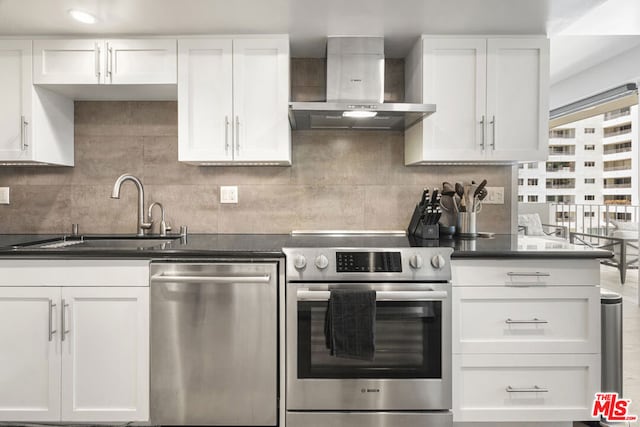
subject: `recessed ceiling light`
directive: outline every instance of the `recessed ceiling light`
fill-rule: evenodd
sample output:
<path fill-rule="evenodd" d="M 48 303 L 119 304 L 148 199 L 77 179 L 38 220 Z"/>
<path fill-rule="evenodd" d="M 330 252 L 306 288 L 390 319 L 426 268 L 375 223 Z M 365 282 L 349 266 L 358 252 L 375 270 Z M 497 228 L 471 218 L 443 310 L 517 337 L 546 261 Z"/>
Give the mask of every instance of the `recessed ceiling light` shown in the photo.
<path fill-rule="evenodd" d="M 97 18 L 93 15 L 87 12 L 75 9 L 70 9 L 68 12 L 72 18 L 73 18 L 77 21 L 87 24 L 94 24 L 97 22 Z"/>
<path fill-rule="evenodd" d="M 354 118 L 371 118 L 376 116 L 377 112 L 373 111 L 361 110 L 352 110 L 348 111 L 344 111 L 343 113 L 343 117 Z"/>

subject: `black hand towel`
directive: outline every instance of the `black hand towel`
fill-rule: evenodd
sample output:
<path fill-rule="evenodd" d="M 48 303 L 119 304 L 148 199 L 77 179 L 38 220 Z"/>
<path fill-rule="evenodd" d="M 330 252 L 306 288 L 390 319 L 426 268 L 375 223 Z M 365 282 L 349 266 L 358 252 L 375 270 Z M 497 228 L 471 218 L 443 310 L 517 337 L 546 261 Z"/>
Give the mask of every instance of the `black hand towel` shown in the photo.
<path fill-rule="evenodd" d="M 325 338 L 326 346 L 335 357 L 366 360 L 373 360 L 375 355 L 375 329 L 376 307 L 376 292 L 369 290 L 345 290 L 340 289 L 331 291 L 325 319 Z"/>

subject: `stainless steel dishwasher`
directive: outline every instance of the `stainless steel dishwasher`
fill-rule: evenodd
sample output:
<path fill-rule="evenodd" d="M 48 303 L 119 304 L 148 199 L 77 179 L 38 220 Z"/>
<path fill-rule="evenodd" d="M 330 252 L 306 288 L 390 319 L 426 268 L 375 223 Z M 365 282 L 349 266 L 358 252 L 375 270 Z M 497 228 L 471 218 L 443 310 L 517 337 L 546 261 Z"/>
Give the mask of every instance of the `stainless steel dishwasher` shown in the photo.
<path fill-rule="evenodd" d="M 152 262 L 151 267 L 151 422 L 155 424 L 175 425 L 274 426 L 277 421 L 277 263 L 223 263 Z"/>

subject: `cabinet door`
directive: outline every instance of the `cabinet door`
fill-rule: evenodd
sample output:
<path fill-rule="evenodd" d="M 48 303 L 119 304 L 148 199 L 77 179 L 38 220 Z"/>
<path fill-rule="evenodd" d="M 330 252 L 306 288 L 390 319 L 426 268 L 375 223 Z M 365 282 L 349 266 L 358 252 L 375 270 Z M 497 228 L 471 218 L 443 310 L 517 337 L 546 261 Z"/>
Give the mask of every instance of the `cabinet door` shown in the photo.
<path fill-rule="evenodd" d="M 229 161 L 233 159 L 231 122 L 233 118 L 233 103 L 232 84 L 233 80 L 232 41 L 223 39 L 192 39 L 179 41 L 178 64 L 178 87 L 179 161 L 199 163 L 214 161 Z"/>
<path fill-rule="evenodd" d="M 154 40 L 136 39 L 117 39 L 106 41 L 106 78 L 105 83 L 118 84 L 176 84 L 177 78 L 177 63 L 176 40 L 172 39 L 168 40 L 158 39 Z"/>
<path fill-rule="evenodd" d="M 489 119 L 488 135 L 490 149 L 488 153 L 488 159 L 498 161 L 522 161 L 545 160 L 547 156 L 549 114 L 548 106 L 549 74 L 549 41 L 545 39 L 489 39 L 488 44 L 487 85 L 487 115 Z"/>
<path fill-rule="evenodd" d="M 148 420 L 149 392 L 149 328 L 148 287 L 96 287 L 90 288 L 81 287 L 77 288 L 62 288 L 62 324 L 62 422 L 123 422 Z"/>
<path fill-rule="evenodd" d="M 29 421 L 52 422 L 60 420 L 60 356 L 58 319 L 59 311 L 60 287 L 1 287 L 0 292 L 0 354 L 0 421 Z"/>
<path fill-rule="evenodd" d="M 0 91 L 3 101 L 0 105 L 0 161 L 30 160 L 32 156 L 31 142 L 29 125 L 31 121 L 31 88 L 32 84 L 31 57 L 31 41 L 13 40 L 0 40 Z"/>
<path fill-rule="evenodd" d="M 423 147 L 425 161 L 471 161 L 484 159 L 486 144 L 484 131 L 486 100 L 486 39 L 460 39 L 424 39 L 423 44 L 424 66 L 423 97 L 424 102 L 437 104 L 437 112 L 424 120 Z"/>
<path fill-rule="evenodd" d="M 34 40 L 33 45 L 34 57 L 33 80 L 34 84 L 98 84 L 104 81 L 102 70 L 104 62 L 104 43 L 100 40 Z"/>
<path fill-rule="evenodd" d="M 288 120 L 289 76 L 289 45 L 287 39 L 240 39 L 233 42 L 233 55 L 234 77 L 233 87 L 234 111 L 234 160 L 242 162 L 275 162 L 285 164 L 291 164 L 290 127 Z"/>

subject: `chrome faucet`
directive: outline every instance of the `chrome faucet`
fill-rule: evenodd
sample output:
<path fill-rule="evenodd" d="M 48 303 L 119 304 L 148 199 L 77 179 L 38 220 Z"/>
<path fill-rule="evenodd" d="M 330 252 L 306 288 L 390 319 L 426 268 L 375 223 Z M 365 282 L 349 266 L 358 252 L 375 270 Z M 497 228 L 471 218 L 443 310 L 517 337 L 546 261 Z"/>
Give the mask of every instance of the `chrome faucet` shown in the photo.
<path fill-rule="evenodd" d="M 161 211 L 161 220 L 159 226 L 159 232 L 158 230 L 160 236 L 167 236 L 167 232 L 171 230 L 171 226 L 166 223 L 165 218 L 165 211 L 163 205 L 159 202 L 153 202 L 148 209 L 148 219 L 150 224 L 153 225 L 154 222 L 152 216 L 153 207 L 158 206 Z"/>
<path fill-rule="evenodd" d="M 142 182 L 136 177 L 130 174 L 124 174 L 116 179 L 112 193 L 111 198 L 116 199 L 120 199 L 120 191 L 122 184 L 126 181 L 132 181 L 136 185 L 138 192 L 138 212 L 137 235 L 140 236 L 144 236 L 144 230 L 150 229 L 153 223 L 145 221 L 144 196 L 144 188 Z"/>

